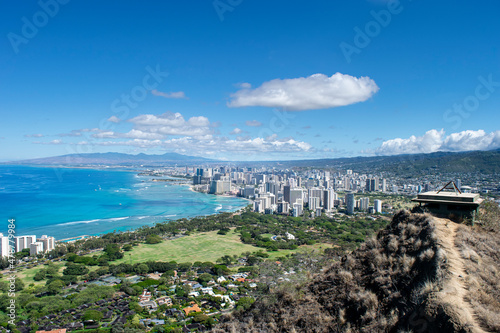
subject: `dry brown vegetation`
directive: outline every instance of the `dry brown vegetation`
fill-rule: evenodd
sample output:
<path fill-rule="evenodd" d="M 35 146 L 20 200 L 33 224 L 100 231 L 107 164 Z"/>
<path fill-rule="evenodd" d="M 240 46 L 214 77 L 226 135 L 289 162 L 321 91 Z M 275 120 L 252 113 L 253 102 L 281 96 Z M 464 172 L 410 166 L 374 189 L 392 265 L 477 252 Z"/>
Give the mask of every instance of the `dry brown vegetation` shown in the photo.
<path fill-rule="evenodd" d="M 487 232 L 481 228 L 471 228 L 461 225 L 458 229 L 455 244 L 460 250 L 463 259 L 466 272 L 465 281 L 468 287 L 468 292 L 466 296 L 467 301 L 471 304 L 477 319 L 483 328 L 492 332 L 500 332 L 500 232 Z"/>
<path fill-rule="evenodd" d="M 418 214 L 402 211 L 395 215 L 390 225 L 366 242 L 357 250 L 345 256 L 312 281 L 303 285 L 280 285 L 270 294 L 256 301 L 248 311 L 227 316 L 213 332 L 469 332 L 500 331 L 500 266 L 499 237 L 497 233 L 481 231 L 479 227 L 459 226 L 450 221 L 434 218 L 427 214 Z"/>

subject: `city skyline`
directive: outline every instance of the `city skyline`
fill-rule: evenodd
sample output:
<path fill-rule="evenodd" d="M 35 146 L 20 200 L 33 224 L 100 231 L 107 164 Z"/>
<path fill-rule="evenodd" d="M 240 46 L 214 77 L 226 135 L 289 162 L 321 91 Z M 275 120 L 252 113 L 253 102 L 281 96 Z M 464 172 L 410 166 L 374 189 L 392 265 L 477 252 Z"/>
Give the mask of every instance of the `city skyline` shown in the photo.
<path fill-rule="evenodd" d="M 500 39 L 494 33 L 500 26 L 495 16 L 500 5 L 493 1 L 483 1 L 480 6 L 465 1 L 453 2 L 360 0 L 341 4 L 316 1 L 306 3 L 218 0 L 191 4 L 179 2 L 155 3 L 121 2 L 119 8 L 110 3 L 81 3 L 59 0 L 42 0 L 38 2 L 12 4 L 2 13 L 1 88 L 0 110 L 2 117 L 0 162 L 72 154 L 108 152 L 160 154 L 172 152 L 221 160 L 287 160 L 495 149 L 500 148 L 500 65 Z"/>

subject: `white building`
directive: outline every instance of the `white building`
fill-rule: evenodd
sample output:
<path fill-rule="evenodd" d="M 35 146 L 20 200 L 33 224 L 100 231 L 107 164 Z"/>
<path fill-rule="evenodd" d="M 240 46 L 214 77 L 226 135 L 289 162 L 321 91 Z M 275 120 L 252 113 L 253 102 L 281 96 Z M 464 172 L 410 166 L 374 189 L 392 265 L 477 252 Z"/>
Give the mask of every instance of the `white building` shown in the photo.
<path fill-rule="evenodd" d="M 55 238 L 53 237 L 49 237 L 46 235 L 42 235 L 42 237 L 37 239 L 36 241 L 42 243 L 43 245 L 42 251 L 45 252 L 51 251 L 51 250 L 55 249 Z"/>
<path fill-rule="evenodd" d="M 294 203 L 293 206 L 293 216 L 296 217 L 303 215 L 303 205 L 301 201 L 299 202 L 301 203 Z"/>
<path fill-rule="evenodd" d="M 9 238 L 0 233 L 0 257 L 5 257 L 9 256 Z"/>
<path fill-rule="evenodd" d="M 313 211 L 317 209 L 316 208 L 320 207 L 320 198 L 318 197 L 310 197 L 309 200 L 309 209 Z"/>
<path fill-rule="evenodd" d="M 382 201 L 377 199 L 375 200 L 374 201 L 374 207 L 375 213 L 382 213 Z"/>
<path fill-rule="evenodd" d="M 296 202 L 297 204 L 300 199 L 300 203 L 303 204 L 304 197 L 304 193 L 302 189 L 290 189 L 290 205 L 294 205 Z"/>
<path fill-rule="evenodd" d="M 369 201 L 370 201 L 368 197 L 364 197 L 366 198 L 361 198 L 360 201 L 360 205 L 359 207 L 361 211 L 367 211 L 369 206 Z"/>
<path fill-rule="evenodd" d="M 31 244 L 30 245 L 30 256 L 35 256 L 38 254 L 43 252 L 43 243 L 41 242 L 35 242 Z"/>
<path fill-rule="evenodd" d="M 36 236 L 34 235 L 29 235 L 25 236 L 16 236 L 14 239 L 14 244 L 15 252 L 19 252 L 26 248 L 29 249 L 31 244 L 36 241 Z"/>

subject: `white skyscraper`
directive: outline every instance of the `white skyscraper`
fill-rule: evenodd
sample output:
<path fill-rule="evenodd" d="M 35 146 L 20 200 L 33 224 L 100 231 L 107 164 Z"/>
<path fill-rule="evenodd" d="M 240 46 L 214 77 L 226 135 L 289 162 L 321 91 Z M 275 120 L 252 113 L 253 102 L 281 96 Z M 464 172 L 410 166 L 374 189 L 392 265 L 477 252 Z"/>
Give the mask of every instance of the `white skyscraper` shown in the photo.
<path fill-rule="evenodd" d="M 303 201 L 303 194 L 304 194 L 302 189 L 290 189 L 290 200 L 289 204 L 293 206 L 293 204 L 298 202 L 298 200 Z"/>
<path fill-rule="evenodd" d="M 369 206 L 369 198 L 367 197 L 363 198 L 361 198 L 360 201 L 360 210 L 365 211 L 367 211 Z"/>
<path fill-rule="evenodd" d="M 381 213 L 382 211 L 382 201 L 377 199 L 375 200 L 374 201 L 374 207 L 375 213 Z"/>
<path fill-rule="evenodd" d="M 317 208 L 321 206 L 320 203 L 320 198 L 318 197 L 310 197 L 309 200 L 309 209 L 313 211 Z"/>
<path fill-rule="evenodd" d="M 53 250 L 55 247 L 55 238 L 53 237 L 49 237 L 46 235 L 42 235 L 42 237 L 37 239 L 37 242 L 42 243 L 42 250 L 43 252 L 47 252 Z"/>
<path fill-rule="evenodd" d="M 28 249 L 30 248 L 30 244 L 36 241 L 36 236 L 34 235 L 28 235 L 26 236 L 17 236 L 14 238 L 14 242 L 15 252 L 19 252 L 26 248 Z"/>
<path fill-rule="evenodd" d="M 0 234 L 0 257 L 5 257 L 9 255 L 9 239 L 1 233 Z"/>
<path fill-rule="evenodd" d="M 30 245 L 30 256 L 35 256 L 38 254 L 43 252 L 43 243 L 41 242 L 35 242 L 31 244 Z"/>

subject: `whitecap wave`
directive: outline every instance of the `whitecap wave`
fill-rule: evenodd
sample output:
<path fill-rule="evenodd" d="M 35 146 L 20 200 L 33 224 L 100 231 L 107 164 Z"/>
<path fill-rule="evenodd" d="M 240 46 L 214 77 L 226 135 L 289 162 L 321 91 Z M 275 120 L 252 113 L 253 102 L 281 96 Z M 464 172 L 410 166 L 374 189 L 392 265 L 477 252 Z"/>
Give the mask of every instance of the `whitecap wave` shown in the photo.
<path fill-rule="evenodd" d="M 100 222 L 112 222 L 126 219 L 131 218 L 128 216 L 126 217 L 113 218 L 103 219 L 97 219 L 81 221 L 75 221 L 57 224 L 56 226 L 64 226 L 80 224 L 86 224 Z"/>

